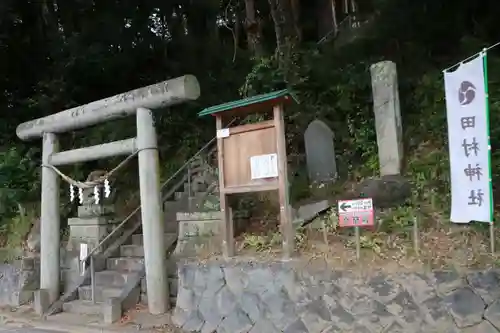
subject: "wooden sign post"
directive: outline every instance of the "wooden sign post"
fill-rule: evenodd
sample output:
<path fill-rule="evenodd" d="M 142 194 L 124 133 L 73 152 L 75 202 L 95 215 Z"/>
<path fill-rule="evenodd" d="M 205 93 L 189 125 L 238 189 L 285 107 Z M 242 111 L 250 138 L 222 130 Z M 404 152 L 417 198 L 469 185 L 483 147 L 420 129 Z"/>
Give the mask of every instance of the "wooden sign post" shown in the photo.
<path fill-rule="evenodd" d="M 225 257 L 234 256 L 234 229 L 231 210 L 228 204 L 228 196 L 234 194 L 275 190 L 279 191 L 281 232 L 283 236 L 283 248 L 285 257 L 290 257 L 294 250 L 294 231 L 290 215 L 287 173 L 287 163 L 284 118 L 284 105 L 295 100 L 287 89 L 207 108 L 200 112 L 198 116 L 213 115 L 216 119 L 220 201 L 222 216 L 222 231 L 223 253 Z M 228 127 L 234 117 L 242 117 L 252 114 L 265 114 L 272 113 L 272 119 L 253 123 Z"/>

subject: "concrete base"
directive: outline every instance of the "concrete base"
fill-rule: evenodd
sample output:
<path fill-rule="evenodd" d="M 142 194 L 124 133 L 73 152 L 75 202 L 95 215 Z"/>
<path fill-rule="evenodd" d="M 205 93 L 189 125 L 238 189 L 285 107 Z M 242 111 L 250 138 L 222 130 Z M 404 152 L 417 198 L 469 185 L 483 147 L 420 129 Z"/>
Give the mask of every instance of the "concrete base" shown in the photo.
<path fill-rule="evenodd" d="M 48 290 L 42 289 L 40 289 L 34 292 L 34 307 L 35 313 L 41 316 L 43 315 L 46 310 L 50 307 L 50 299 Z"/>
<path fill-rule="evenodd" d="M 196 212 L 194 213 L 177 213 L 177 219 L 179 226 L 179 240 L 183 240 L 186 238 L 209 236 L 217 235 L 220 233 L 221 219 L 222 217 L 220 212 Z"/>
<path fill-rule="evenodd" d="M 91 217 L 89 218 L 72 218 L 68 219 L 68 224 L 70 228 L 70 234 L 67 246 L 67 250 L 71 251 L 72 250 L 79 251 L 80 245 L 81 243 L 85 243 L 89 245 L 89 251 L 100 243 L 99 242 L 107 236 L 109 232 L 109 230 L 113 225 L 109 223 L 109 218 L 103 217 Z M 98 249 L 97 253 L 99 253 Z"/>
<path fill-rule="evenodd" d="M 22 290 L 24 291 L 18 291 L 13 293 L 12 296 L 11 301 L 12 299 L 12 304 L 19 306 L 26 304 L 34 300 L 34 291 L 26 290 Z"/>
<path fill-rule="evenodd" d="M 70 227 L 75 226 L 90 226 L 101 225 L 105 225 L 108 223 L 108 219 L 104 217 L 94 217 L 82 218 L 79 217 L 75 218 L 69 218 L 68 220 L 68 224 Z"/>
<path fill-rule="evenodd" d="M 79 206 L 78 209 L 78 217 L 81 218 L 89 218 L 99 216 L 111 215 L 115 213 L 115 211 L 114 206 L 110 205 L 103 205 L 105 206 L 97 205 L 85 205 L 83 206 Z"/>
<path fill-rule="evenodd" d="M 175 254 L 181 257 L 194 257 L 204 251 L 219 252 L 220 250 L 221 212 L 196 212 L 194 213 L 177 213 L 177 220 L 179 225 L 178 242 L 174 254 Z"/>
<path fill-rule="evenodd" d="M 217 220 L 209 220 L 187 221 L 179 221 L 179 240 L 185 240 L 186 238 L 199 237 L 211 237 L 220 234 L 221 226 L 221 219 Z"/>
<path fill-rule="evenodd" d="M 110 298 L 106 300 L 106 302 L 102 304 L 103 322 L 106 324 L 112 324 L 120 320 L 122 315 L 122 311 L 120 299 L 118 298 Z"/>

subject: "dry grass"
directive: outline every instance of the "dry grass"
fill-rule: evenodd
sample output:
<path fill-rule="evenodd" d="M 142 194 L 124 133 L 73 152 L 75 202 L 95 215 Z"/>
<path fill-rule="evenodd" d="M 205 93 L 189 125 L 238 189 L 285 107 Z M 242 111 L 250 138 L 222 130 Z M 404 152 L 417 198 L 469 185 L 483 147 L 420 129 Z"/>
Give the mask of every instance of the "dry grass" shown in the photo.
<path fill-rule="evenodd" d="M 308 229 L 305 235 L 305 241 L 297 252 L 297 256 L 305 259 L 320 258 L 328 262 L 330 267 L 355 271 L 362 273 L 377 270 L 393 272 L 398 271 L 426 271 L 432 269 L 448 269 L 452 268 L 459 271 L 497 266 L 499 262 L 499 256 L 490 254 L 489 239 L 487 234 L 470 226 L 456 226 L 452 225 L 430 228 L 419 231 L 419 240 L 418 255 L 410 235 L 398 234 L 375 233 L 368 231 L 362 231 L 361 251 L 360 260 L 356 260 L 355 242 L 354 237 L 342 231 L 328 234 L 328 244 L 324 243 L 322 231 Z M 258 249 L 248 246 L 248 240 L 243 237 L 238 237 L 236 244 L 239 256 L 250 257 L 262 260 L 274 260 L 282 257 L 281 244 Z M 211 256 L 206 254 L 205 259 Z M 251 235 L 256 238 L 256 233 Z"/>

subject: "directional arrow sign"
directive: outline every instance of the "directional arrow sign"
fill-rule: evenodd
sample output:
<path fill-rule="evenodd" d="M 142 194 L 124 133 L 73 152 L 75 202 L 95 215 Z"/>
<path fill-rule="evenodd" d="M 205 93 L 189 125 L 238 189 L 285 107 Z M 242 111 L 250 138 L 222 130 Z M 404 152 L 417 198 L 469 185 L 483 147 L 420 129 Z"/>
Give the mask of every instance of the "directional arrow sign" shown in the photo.
<path fill-rule="evenodd" d="M 373 202 L 371 198 L 362 198 L 364 199 L 346 200 L 338 200 L 339 227 L 372 227 L 374 224 L 374 217 Z"/>
<path fill-rule="evenodd" d="M 346 202 L 342 202 L 339 206 L 342 211 L 347 211 L 347 208 L 351 208 L 351 205 L 347 204 Z"/>

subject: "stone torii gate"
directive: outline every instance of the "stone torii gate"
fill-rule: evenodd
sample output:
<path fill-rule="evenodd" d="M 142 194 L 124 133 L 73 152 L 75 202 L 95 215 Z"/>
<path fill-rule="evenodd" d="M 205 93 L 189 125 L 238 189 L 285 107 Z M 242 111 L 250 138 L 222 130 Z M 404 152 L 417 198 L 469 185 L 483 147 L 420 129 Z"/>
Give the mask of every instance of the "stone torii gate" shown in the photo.
<path fill-rule="evenodd" d="M 200 86 L 195 76 L 187 75 L 149 86 L 134 90 L 70 109 L 45 117 L 20 124 L 16 130 L 17 136 L 23 140 L 43 138 L 42 164 L 47 165 L 58 166 L 122 155 L 128 155 L 138 151 L 142 227 L 144 240 L 144 256 L 147 288 L 151 291 L 148 295 L 149 313 L 162 314 L 168 309 L 167 278 L 164 244 L 164 227 L 161 204 L 157 139 L 151 109 L 161 108 L 197 99 L 200 94 Z M 43 166 L 41 185 L 41 257 L 40 288 L 47 290 L 51 304 L 60 297 L 60 196 L 59 177 L 53 169 Z M 137 125 L 137 137 L 94 146 L 59 152 L 58 134 L 129 116 L 136 113 Z"/>

